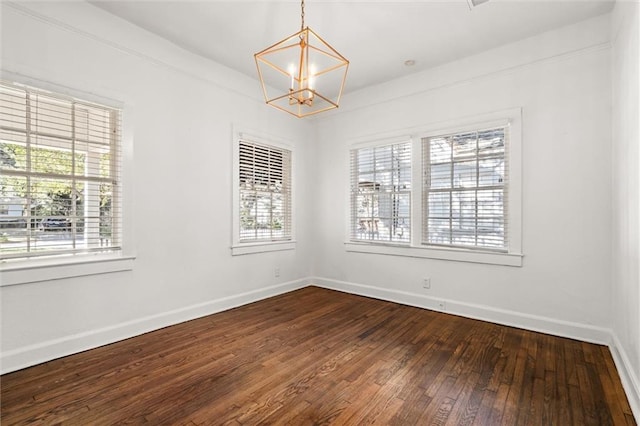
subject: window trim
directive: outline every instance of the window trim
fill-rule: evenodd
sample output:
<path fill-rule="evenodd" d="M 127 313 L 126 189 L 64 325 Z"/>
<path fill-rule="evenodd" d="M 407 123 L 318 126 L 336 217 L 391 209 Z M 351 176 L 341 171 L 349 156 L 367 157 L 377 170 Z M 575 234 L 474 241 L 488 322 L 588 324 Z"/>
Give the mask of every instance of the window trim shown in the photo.
<path fill-rule="evenodd" d="M 294 250 L 296 246 L 295 193 L 296 189 L 295 180 L 296 154 L 293 144 L 286 139 L 250 129 L 240 125 L 233 125 L 232 154 L 232 215 L 231 256 L 278 251 Z M 258 241 L 240 241 L 240 218 L 239 205 L 240 201 L 239 168 L 239 145 L 242 139 L 243 140 L 290 151 L 291 159 L 291 189 L 290 193 L 291 235 L 290 240 Z"/>
<path fill-rule="evenodd" d="M 6 263 L 2 268 L 2 279 L 0 283 L 0 287 L 85 276 L 133 270 L 135 256 L 115 252 L 111 254 L 78 254 L 50 256 L 43 257 L 36 260 L 17 260 L 11 263 Z"/>
<path fill-rule="evenodd" d="M 494 252 L 456 248 L 445 248 L 387 245 L 352 242 L 345 242 L 345 248 L 347 252 L 365 253 L 420 258 L 443 260 L 497 265 L 521 267 L 523 254 Z"/>
<path fill-rule="evenodd" d="M 348 193 L 347 212 L 348 216 L 346 234 L 345 251 L 352 252 L 412 257 L 521 267 L 522 261 L 522 109 L 518 107 L 445 121 L 399 131 L 395 135 L 410 134 L 412 143 L 412 176 L 411 245 L 404 245 L 376 242 L 353 241 L 350 239 L 351 213 L 350 189 Z M 510 127 L 510 146 L 508 151 L 509 173 L 509 185 L 508 224 L 509 246 L 506 252 L 477 248 L 467 248 L 432 246 L 422 244 L 422 235 L 423 219 L 422 214 L 423 192 L 422 174 L 423 170 L 422 159 L 422 139 L 432 136 L 469 131 L 479 128 L 497 127 L 506 124 Z M 394 136 L 389 138 L 366 142 L 354 142 L 347 147 L 347 155 L 350 155 L 351 150 L 367 146 L 375 146 L 402 139 L 404 136 Z M 351 172 L 349 169 L 349 190 Z"/>
<path fill-rule="evenodd" d="M 3 80 L 34 87 L 57 94 L 100 104 L 120 110 L 121 116 L 120 154 L 121 210 L 121 243 L 119 249 L 104 253 L 91 252 L 70 254 L 53 254 L 49 256 L 40 256 L 6 260 L 0 261 L 0 272 L 2 276 L 0 287 L 46 281 L 133 270 L 136 257 L 133 229 L 133 150 L 134 135 L 132 122 L 133 110 L 131 102 L 115 99 L 120 94 L 114 93 L 113 97 L 108 94 L 98 94 L 77 89 L 73 89 L 50 82 L 2 70 L 0 76 Z"/>

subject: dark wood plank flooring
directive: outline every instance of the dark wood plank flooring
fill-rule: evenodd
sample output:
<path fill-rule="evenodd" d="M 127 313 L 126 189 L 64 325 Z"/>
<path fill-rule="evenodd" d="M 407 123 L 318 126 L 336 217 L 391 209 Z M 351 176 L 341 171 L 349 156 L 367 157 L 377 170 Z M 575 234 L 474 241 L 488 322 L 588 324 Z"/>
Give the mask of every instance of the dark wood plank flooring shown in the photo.
<path fill-rule="evenodd" d="M 154 332 L 1 376 L 1 425 L 16 425 L 29 423 L 87 425 L 136 424 L 235 424 L 348 425 L 355 424 L 430 425 L 636 425 L 607 347 L 577 341 L 313 287 L 307 288 L 231 310 L 169 327 Z"/>

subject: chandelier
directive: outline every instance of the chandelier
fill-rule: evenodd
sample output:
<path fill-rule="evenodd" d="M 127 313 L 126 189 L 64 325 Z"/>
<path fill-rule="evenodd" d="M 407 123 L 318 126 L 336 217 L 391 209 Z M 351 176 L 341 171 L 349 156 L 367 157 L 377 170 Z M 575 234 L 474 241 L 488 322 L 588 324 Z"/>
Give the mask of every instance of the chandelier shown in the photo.
<path fill-rule="evenodd" d="M 301 1 L 301 30 L 254 55 L 266 103 L 300 118 L 338 107 L 346 78 L 349 62 L 304 23 L 304 0 Z"/>

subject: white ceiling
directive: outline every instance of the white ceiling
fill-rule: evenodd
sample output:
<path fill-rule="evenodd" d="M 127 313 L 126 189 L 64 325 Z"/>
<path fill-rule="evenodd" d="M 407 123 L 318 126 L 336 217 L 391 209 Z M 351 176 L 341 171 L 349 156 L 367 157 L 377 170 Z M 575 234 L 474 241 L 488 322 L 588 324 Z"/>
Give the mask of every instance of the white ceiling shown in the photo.
<path fill-rule="evenodd" d="M 470 9 L 466 0 L 390 1 L 357 1 L 305 0 L 305 23 L 351 62 L 344 92 L 352 91 L 419 71 L 521 39 L 609 12 L 613 6 L 613 0 L 584 0 L 574 1 L 552 0 L 493 0 Z M 257 79 L 253 54 L 300 30 L 300 5 L 298 1 L 245 0 L 225 1 L 212 0 L 190 1 L 94 1 L 90 3 L 191 51 Z M 404 62 L 410 59 L 416 61 L 413 67 L 404 66 Z"/>

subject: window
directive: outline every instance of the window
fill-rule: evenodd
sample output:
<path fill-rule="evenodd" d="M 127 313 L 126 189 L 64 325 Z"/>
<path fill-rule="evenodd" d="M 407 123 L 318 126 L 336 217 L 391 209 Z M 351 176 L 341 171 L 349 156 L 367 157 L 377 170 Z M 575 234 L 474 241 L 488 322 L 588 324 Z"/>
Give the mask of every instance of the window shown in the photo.
<path fill-rule="evenodd" d="M 291 201 L 291 151 L 285 149 L 240 139 L 238 148 L 239 162 L 237 179 L 239 184 L 239 243 L 253 242 L 287 241 L 292 239 Z"/>
<path fill-rule="evenodd" d="M 26 258 L 49 255 L 115 251 L 121 249 L 121 222 L 119 141 L 120 137 L 120 110 L 20 85 L 2 82 L 0 90 L 0 260 Z"/>
<path fill-rule="evenodd" d="M 424 172 L 423 201 L 423 244 L 507 251 L 508 246 L 507 221 L 506 213 L 508 204 L 506 149 L 508 142 L 508 127 L 499 127 L 489 129 L 423 138 L 423 168 Z"/>
<path fill-rule="evenodd" d="M 411 141 L 396 144 L 355 149 L 351 151 L 351 239 L 356 240 L 408 244 L 411 238 Z"/>
<path fill-rule="evenodd" d="M 410 129 L 411 136 L 397 136 L 396 141 L 376 144 L 363 140 L 350 148 L 350 206 L 348 226 L 348 240 L 345 244 L 346 251 L 515 266 L 522 266 L 522 185 L 521 154 L 522 150 L 521 129 L 522 113 L 519 107 L 441 123 L 432 128 Z"/>

